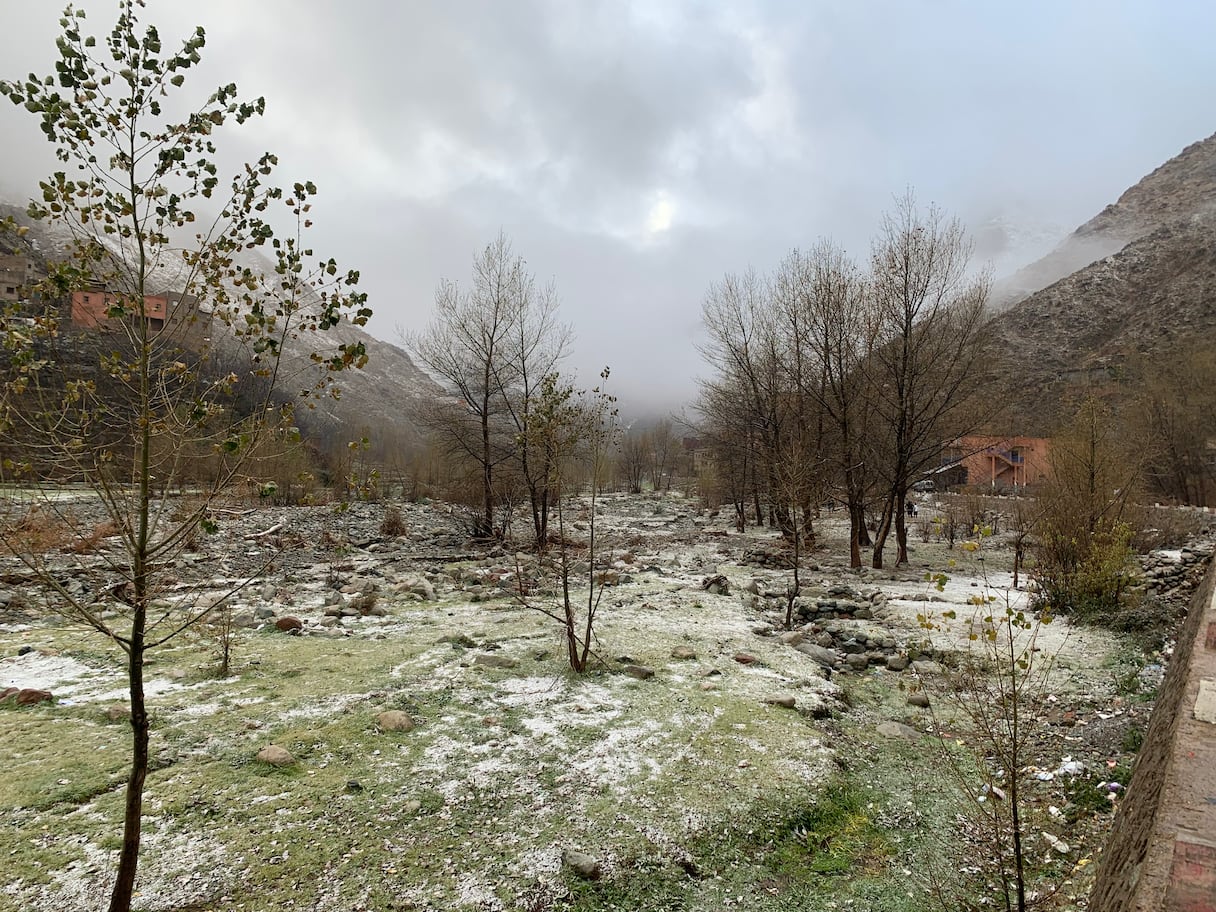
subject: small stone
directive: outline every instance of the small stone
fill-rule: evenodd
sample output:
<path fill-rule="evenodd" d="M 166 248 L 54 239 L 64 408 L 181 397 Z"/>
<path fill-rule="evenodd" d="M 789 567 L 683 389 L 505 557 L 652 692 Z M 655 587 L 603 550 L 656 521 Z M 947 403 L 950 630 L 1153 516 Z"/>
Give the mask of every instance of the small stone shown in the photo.
<path fill-rule="evenodd" d="M 34 651 L 33 647 L 29 645 L 24 645 L 19 647 L 17 651 L 17 656 L 23 656 L 30 653 Z"/>
<path fill-rule="evenodd" d="M 796 702 L 796 698 L 791 695 L 776 695 L 765 698 L 763 702 L 766 704 L 783 708 L 790 709 L 795 708 Z"/>
<path fill-rule="evenodd" d="M 711 681 L 704 681 L 699 684 L 699 689 L 704 692 L 714 691 L 718 689 L 718 684 Z"/>
<path fill-rule="evenodd" d="M 835 644 L 835 640 L 833 636 L 830 632 L 824 631 L 816 636 L 815 643 L 819 646 L 825 648 L 833 648 Z"/>
<path fill-rule="evenodd" d="M 894 654 L 886 657 L 886 666 L 888 670 L 899 672 L 903 671 L 908 667 L 909 661 L 906 656 L 899 654 Z"/>
<path fill-rule="evenodd" d="M 654 677 L 655 671 L 648 667 L 640 665 L 627 665 L 623 670 L 625 674 L 630 676 L 639 680 L 645 680 Z"/>
<path fill-rule="evenodd" d="M 738 652 L 733 657 L 736 662 L 743 665 L 749 665 L 753 664 L 757 661 L 756 657 L 750 654 L 742 652 Z"/>
<path fill-rule="evenodd" d="M 407 732 L 414 729 L 415 723 L 411 716 L 401 710 L 389 710 L 377 714 L 377 722 L 382 731 L 394 731 Z"/>
<path fill-rule="evenodd" d="M 913 672 L 922 676 L 937 675 L 942 674 L 943 670 L 942 666 L 937 662 L 929 660 L 918 660 L 911 663 L 910 667 Z"/>
<path fill-rule="evenodd" d="M 118 722 L 130 719 L 130 713 L 128 707 L 124 704 L 116 703 L 108 706 L 103 710 L 103 716 L 110 722 Z"/>
<path fill-rule="evenodd" d="M 849 667 L 854 670 L 859 671 L 865 670 L 869 664 L 869 656 L 863 652 L 850 654 L 846 655 L 846 662 Z"/>
<path fill-rule="evenodd" d="M 272 584 L 266 584 L 261 589 L 259 594 L 263 601 L 270 601 L 274 600 L 276 593 L 276 587 Z"/>
<path fill-rule="evenodd" d="M 907 704 L 914 707 L 923 708 L 928 708 L 930 705 L 929 695 L 922 691 L 916 691 L 909 694 L 907 698 Z"/>
<path fill-rule="evenodd" d="M 517 664 L 516 660 L 507 656 L 491 654 L 479 654 L 473 658 L 473 664 L 488 667 L 507 669 L 515 668 Z"/>
<path fill-rule="evenodd" d="M 598 880 L 602 874 L 602 868 L 598 860 L 584 853 L 568 849 L 563 852 L 563 863 L 573 871 L 579 877 L 588 880 Z"/>
<path fill-rule="evenodd" d="M 779 635 L 779 640 L 784 644 L 790 646 L 796 646 L 802 642 L 805 636 L 799 631 L 786 631 Z"/>
<path fill-rule="evenodd" d="M 276 629 L 285 632 L 299 631 L 303 629 L 303 622 L 298 618 L 290 615 L 286 615 L 277 619 L 274 625 Z"/>
<path fill-rule="evenodd" d="M 256 758 L 259 761 L 274 766 L 281 767 L 290 765 L 296 762 L 292 754 L 284 748 L 278 745 L 272 744 L 263 748 L 257 753 Z"/>
<path fill-rule="evenodd" d="M 422 808 L 421 801 L 415 799 L 404 801 L 403 809 L 406 813 L 415 814 Z"/>
<path fill-rule="evenodd" d="M 355 792 L 355 793 L 364 791 L 364 786 L 357 780 L 352 779 L 347 781 L 346 786 L 346 790 L 349 792 Z"/>
<path fill-rule="evenodd" d="M 672 658 L 680 660 L 692 660 L 696 659 L 697 655 L 694 648 L 684 645 L 674 647 L 671 653 Z"/>
<path fill-rule="evenodd" d="M 259 606 L 254 609 L 253 613 L 255 620 L 272 620 L 275 616 L 275 610 L 267 606 Z"/>

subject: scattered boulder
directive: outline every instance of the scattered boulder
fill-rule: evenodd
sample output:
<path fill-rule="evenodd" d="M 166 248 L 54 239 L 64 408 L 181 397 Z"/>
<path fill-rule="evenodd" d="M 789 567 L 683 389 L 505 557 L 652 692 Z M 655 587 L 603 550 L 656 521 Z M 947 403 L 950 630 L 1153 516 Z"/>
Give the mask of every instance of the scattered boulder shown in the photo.
<path fill-rule="evenodd" d="M 130 713 L 129 708 L 124 704 L 116 703 L 108 706 L 102 710 L 102 714 L 107 721 L 114 722 L 120 722 L 130 719 Z"/>
<path fill-rule="evenodd" d="M 903 671 L 908 667 L 909 663 L 907 656 L 900 654 L 893 654 L 886 657 L 886 666 L 888 670 L 899 672 Z"/>
<path fill-rule="evenodd" d="M 796 705 L 796 698 L 791 695 L 775 695 L 766 698 L 762 701 L 766 704 L 788 709 L 793 709 Z"/>
<path fill-rule="evenodd" d="M 757 658 L 753 655 L 743 652 L 738 652 L 733 657 L 736 662 L 743 665 L 750 665 L 757 662 Z"/>
<path fill-rule="evenodd" d="M 302 631 L 304 624 L 298 617 L 288 615 L 277 618 L 274 624 L 275 628 L 281 631 L 289 633 Z"/>
<path fill-rule="evenodd" d="M 921 736 L 920 732 L 908 725 L 895 721 L 887 721 L 880 723 L 877 727 L 877 732 L 881 735 L 888 738 L 899 738 L 912 741 L 919 740 Z"/>
<path fill-rule="evenodd" d="M 599 880 L 602 875 L 602 867 L 599 861 L 587 854 L 573 850 L 568 849 L 563 852 L 563 864 L 581 878 L 587 880 Z"/>
<path fill-rule="evenodd" d="M 804 640 L 803 632 L 796 631 L 787 631 L 780 634 L 779 638 L 782 643 L 789 646 L 796 646 Z"/>
<path fill-rule="evenodd" d="M 816 644 L 804 642 L 794 647 L 797 651 L 811 658 L 825 668 L 832 669 L 839 663 L 838 655 L 834 650 L 825 648 Z"/>
<path fill-rule="evenodd" d="M 673 648 L 671 655 L 672 658 L 680 660 L 693 660 L 697 658 L 697 654 L 692 647 L 684 645 L 680 645 Z"/>
<path fill-rule="evenodd" d="M 482 653 L 474 657 L 473 664 L 487 667 L 507 669 L 515 668 L 518 664 L 516 660 L 508 656 Z"/>
<path fill-rule="evenodd" d="M 913 661 L 910 666 L 911 671 L 919 675 L 924 676 L 939 675 L 943 673 L 943 669 L 941 665 L 935 661 L 920 659 L 922 660 Z"/>
<path fill-rule="evenodd" d="M 907 705 L 920 708 L 929 708 L 930 704 L 930 700 L 928 694 L 923 691 L 918 690 L 909 694 L 907 698 Z"/>
<path fill-rule="evenodd" d="M 284 748 L 278 745 L 270 744 L 263 748 L 257 753 L 256 758 L 259 761 L 277 767 L 282 767 L 294 764 L 296 760 L 292 754 Z"/>
<path fill-rule="evenodd" d="M 17 706 L 27 706 L 34 705 L 44 702 L 51 702 L 55 699 L 50 691 L 30 688 L 22 688 L 10 687 L 0 691 L 0 702 L 10 702 Z"/>
<path fill-rule="evenodd" d="M 426 601 L 433 601 L 437 600 L 437 594 L 431 582 L 423 577 L 418 577 L 405 580 L 402 584 L 402 589 L 407 592 L 411 593 Z"/>
<path fill-rule="evenodd" d="M 631 664 L 624 667 L 624 673 L 639 680 L 646 680 L 653 677 L 655 673 L 653 669 L 642 665 Z"/>
<path fill-rule="evenodd" d="M 853 653 L 846 655 L 845 660 L 850 669 L 857 671 L 863 671 L 869 666 L 869 657 L 865 652 L 860 653 Z"/>
<path fill-rule="evenodd" d="M 410 715 L 400 710 L 389 710 L 377 714 L 377 723 L 381 730 L 388 731 L 408 732 L 414 729 L 416 723 Z"/>
<path fill-rule="evenodd" d="M 730 589 L 729 579 L 725 575 L 717 574 L 705 578 L 701 581 L 700 588 L 711 594 L 720 595 L 729 595 Z"/>

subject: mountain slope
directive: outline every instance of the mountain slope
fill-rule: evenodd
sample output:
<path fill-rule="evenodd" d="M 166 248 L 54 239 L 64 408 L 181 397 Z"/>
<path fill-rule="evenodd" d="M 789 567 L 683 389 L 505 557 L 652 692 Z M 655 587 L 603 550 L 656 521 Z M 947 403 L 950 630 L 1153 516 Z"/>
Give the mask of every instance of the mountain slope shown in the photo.
<path fill-rule="evenodd" d="M 364 369 L 343 371 L 335 380 L 340 396 L 327 395 L 313 401 L 307 414 L 300 413 L 302 427 L 332 438 L 331 445 L 366 436 L 399 445 L 417 441 L 421 436 L 412 419 L 417 401 L 442 395 L 441 389 L 398 347 L 382 341 L 345 320 L 313 341 L 328 348 L 343 343 L 364 342 L 369 360 Z M 0 251 L 11 249 L 41 258 L 55 259 L 68 247 L 70 236 L 55 226 L 30 220 L 19 207 L 0 202 L 0 217 L 10 216 L 30 230 L 20 239 L 10 235 L 0 239 Z M 285 346 L 281 374 L 288 379 L 283 383 L 283 396 L 292 398 L 300 388 L 311 385 L 300 375 L 316 373 L 303 346 L 289 342 Z M 158 286 L 152 292 L 175 291 L 180 287 L 174 267 L 163 267 L 154 273 Z M 268 273 L 274 268 L 257 252 L 245 252 L 249 264 Z"/>
<path fill-rule="evenodd" d="M 997 283 L 992 295 L 994 308 L 1001 310 L 1090 264 L 1117 252 L 1130 242 L 1170 225 L 1216 210 L 1216 133 L 1187 147 L 1179 154 L 1151 172 L 1123 193 L 1116 202 L 1078 228 L 1053 251 Z"/>
<path fill-rule="evenodd" d="M 1216 338 L 1216 136 L 1192 146 L 1124 193 L 1116 203 L 1079 228 L 1074 239 L 1099 238 L 1112 242 L 1132 236 L 1117 252 L 1097 260 L 1027 297 L 995 318 L 994 329 L 1001 355 L 993 372 L 1000 394 L 1011 404 L 1002 421 L 1024 433 L 1049 433 L 1062 417 L 1069 394 L 1088 388 L 1108 387 L 1131 359 L 1167 359 L 1198 343 Z"/>

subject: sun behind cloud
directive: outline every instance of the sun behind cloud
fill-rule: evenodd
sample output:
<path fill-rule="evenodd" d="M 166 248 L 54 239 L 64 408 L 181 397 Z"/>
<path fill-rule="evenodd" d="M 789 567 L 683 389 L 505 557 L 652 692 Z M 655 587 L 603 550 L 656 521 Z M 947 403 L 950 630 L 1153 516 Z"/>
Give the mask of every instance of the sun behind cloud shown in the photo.
<path fill-rule="evenodd" d="M 660 193 L 648 212 L 645 225 L 647 234 L 653 236 L 664 233 L 670 229 L 675 211 L 673 203 L 665 193 Z"/>

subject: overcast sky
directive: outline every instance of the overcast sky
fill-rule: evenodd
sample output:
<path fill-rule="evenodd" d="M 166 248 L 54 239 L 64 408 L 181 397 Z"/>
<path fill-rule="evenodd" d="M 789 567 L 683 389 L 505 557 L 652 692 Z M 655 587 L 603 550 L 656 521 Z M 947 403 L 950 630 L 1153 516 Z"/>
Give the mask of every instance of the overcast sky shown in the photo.
<path fill-rule="evenodd" d="M 361 271 L 376 314 L 371 331 L 386 339 L 427 324 L 439 278 L 465 278 L 473 252 L 504 230 L 539 279 L 553 280 L 577 337 L 571 362 L 589 379 L 606 363 L 628 410 L 666 410 L 694 392 L 701 301 L 708 285 L 727 271 L 770 268 L 790 249 L 829 235 L 862 259 L 881 213 L 907 188 L 965 219 L 1001 274 L 1034 257 L 1183 147 L 1216 131 L 1216 4 L 1209 0 L 1124 2 L 891 0 L 887 2 L 593 2 L 581 0 L 408 1 L 404 0 L 151 0 L 143 20 L 157 23 L 166 42 L 201 23 L 208 33 L 203 65 L 191 82 L 236 82 L 245 94 L 266 96 L 268 116 L 229 135 L 228 149 L 246 159 L 268 149 L 279 153 L 284 180 L 310 178 L 319 185 L 314 247 Z M 60 5 L 52 0 L 0 0 L 0 76 L 51 72 Z M 0 109 L 0 188 L 23 200 L 55 163 L 34 119 L 7 105 Z M 116 3 L 87 0 L 90 29 L 102 34 L 112 24 Z M 1011 229 L 1007 246 L 993 219 Z"/>

